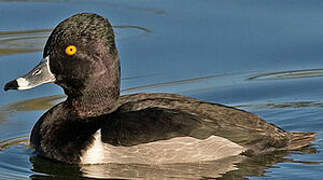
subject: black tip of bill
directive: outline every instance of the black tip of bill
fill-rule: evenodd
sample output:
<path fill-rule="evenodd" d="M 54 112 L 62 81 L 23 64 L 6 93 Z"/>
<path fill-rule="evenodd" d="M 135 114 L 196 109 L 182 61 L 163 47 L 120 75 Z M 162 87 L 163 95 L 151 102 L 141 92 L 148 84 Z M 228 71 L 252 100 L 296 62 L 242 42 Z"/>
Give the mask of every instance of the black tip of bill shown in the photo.
<path fill-rule="evenodd" d="M 15 80 L 8 82 L 4 87 L 4 91 L 7 91 L 12 89 L 13 90 L 19 89 L 18 88 L 18 84 L 16 80 Z"/>

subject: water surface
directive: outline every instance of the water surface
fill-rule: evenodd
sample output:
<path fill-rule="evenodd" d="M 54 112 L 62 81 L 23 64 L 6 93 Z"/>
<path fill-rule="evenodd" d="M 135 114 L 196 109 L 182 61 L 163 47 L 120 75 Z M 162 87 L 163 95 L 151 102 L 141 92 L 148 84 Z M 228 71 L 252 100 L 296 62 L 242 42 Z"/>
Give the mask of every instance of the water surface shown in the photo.
<path fill-rule="evenodd" d="M 323 77 L 323 2 L 318 0 L 278 1 L 253 0 L 249 1 L 237 0 L 202 1 L 186 0 L 157 0 L 153 1 L 139 0 L 60 0 L 50 1 L 38 0 L 12 1 L 0 0 L 0 85 L 28 71 L 40 61 L 44 44 L 52 28 L 65 18 L 79 12 L 95 12 L 109 18 L 114 27 L 122 65 L 122 94 L 142 92 L 162 92 L 177 93 L 213 102 L 221 103 L 253 112 L 289 131 L 301 131 L 318 132 L 318 137 L 312 146 L 297 152 L 276 152 L 251 158 L 243 158 L 233 157 L 213 162 L 156 166 L 142 165 L 121 165 L 115 164 L 81 167 L 62 164 L 38 158 L 28 146 L 28 138 L 32 126 L 45 111 L 65 98 L 62 89 L 54 85 L 46 85 L 22 92 L 12 91 L 8 92 L 0 91 L 0 179 L 47 179 L 51 177 L 69 179 L 77 177 L 111 178 L 164 178 L 187 179 L 208 178 L 237 179 L 245 178 L 252 179 L 320 179 L 323 175 L 322 137 L 323 133 Z"/>

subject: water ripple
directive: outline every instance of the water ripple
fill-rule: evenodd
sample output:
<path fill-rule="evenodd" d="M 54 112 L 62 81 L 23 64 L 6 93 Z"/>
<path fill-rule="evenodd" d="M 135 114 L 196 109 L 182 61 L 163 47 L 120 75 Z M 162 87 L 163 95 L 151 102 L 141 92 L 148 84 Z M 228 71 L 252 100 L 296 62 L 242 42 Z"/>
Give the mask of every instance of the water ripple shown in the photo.
<path fill-rule="evenodd" d="M 59 102 L 63 100 L 66 96 L 64 95 L 56 95 L 54 96 L 42 97 L 38 98 L 15 102 L 2 107 L 1 108 L 2 111 L 12 113 L 10 112 L 25 111 L 29 111 L 46 110 L 50 108 Z"/>
<path fill-rule="evenodd" d="M 42 51 L 42 48 L 46 41 L 52 29 L 36 29 L 38 30 L 15 31 L 0 31 L 0 56 L 15 54 L 34 52 Z M 112 27 L 115 29 L 116 35 L 116 40 L 129 40 L 138 38 L 143 37 L 149 35 L 152 31 L 147 28 L 139 26 L 129 25 L 117 25 Z"/>
<path fill-rule="evenodd" d="M 155 88 L 165 87 L 172 86 L 178 86 L 184 84 L 190 84 L 197 83 L 219 77 L 224 76 L 232 75 L 233 74 L 226 73 L 224 74 L 217 74 L 213 75 L 203 76 L 187 79 L 175 81 L 164 82 L 152 84 L 137 86 L 138 87 L 133 87 L 121 90 L 123 91 L 121 92 L 130 92 L 134 91 L 150 89 Z"/>
<path fill-rule="evenodd" d="M 38 29 L 40 30 L 19 31 L 4 31 L 0 32 L 0 56 L 14 54 L 33 52 L 40 51 L 42 50 L 42 46 L 45 42 L 50 33 L 51 29 Z"/>
<path fill-rule="evenodd" d="M 301 70 L 294 70 L 277 72 L 267 73 L 262 74 L 250 77 L 246 80 L 280 80 L 289 79 L 304 78 L 315 77 L 319 77 L 323 76 L 323 69 L 305 69 Z"/>
<path fill-rule="evenodd" d="M 46 110 L 50 108 L 59 102 L 63 101 L 66 97 L 65 95 L 61 94 L 62 95 L 57 95 L 32 99 L 30 99 L 22 101 L 14 102 L 10 104 L 0 107 L 1 112 L 6 112 L 8 113 L 20 111 L 29 111 Z M 198 77 L 187 79 L 176 81 L 163 82 L 159 83 L 144 85 L 123 89 L 122 88 L 121 92 L 131 92 L 135 91 L 151 89 L 155 88 L 168 87 L 172 86 L 177 87 L 181 85 L 192 84 L 201 82 L 209 80 L 215 78 L 223 76 L 227 76 L 229 74 L 218 74 L 214 75 L 211 75 Z M 144 78 L 153 76 L 154 75 L 160 75 L 158 74 L 149 74 L 147 75 L 135 76 L 131 76 L 123 78 L 123 80 L 131 80 Z"/>
<path fill-rule="evenodd" d="M 19 145 L 25 145 L 27 147 L 29 141 L 28 136 L 18 136 L 20 137 L 16 137 L 3 140 L 0 140 L 0 151 L 2 151 L 9 148 L 9 147 Z"/>

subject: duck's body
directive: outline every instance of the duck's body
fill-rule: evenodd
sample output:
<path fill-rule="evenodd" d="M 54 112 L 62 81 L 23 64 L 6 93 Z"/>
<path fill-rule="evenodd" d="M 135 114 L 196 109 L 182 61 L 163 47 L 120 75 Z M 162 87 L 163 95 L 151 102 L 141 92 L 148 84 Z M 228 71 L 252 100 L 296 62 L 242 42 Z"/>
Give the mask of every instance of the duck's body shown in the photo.
<path fill-rule="evenodd" d="M 75 109 L 66 101 L 49 110 L 37 123 L 33 129 L 31 136 L 31 143 L 42 156 L 70 163 L 92 164 L 113 163 L 144 163 L 151 164 L 182 163 L 202 161 L 211 161 L 230 156 L 242 154 L 254 154 L 276 150 L 288 150 L 295 149 L 305 146 L 316 136 L 312 133 L 303 133 L 300 139 L 295 137 L 293 133 L 287 132 L 251 113 L 222 105 L 210 103 L 174 94 L 156 93 L 142 93 L 130 95 L 121 96 L 116 106 L 99 116 L 87 118 L 80 117 Z"/>
<path fill-rule="evenodd" d="M 44 114 L 33 128 L 31 135 L 31 144 L 41 156 L 68 163 L 85 164 L 110 163 L 162 164 L 171 163 L 182 163 L 202 161 L 210 161 L 234 155 L 249 155 L 276 150 L 293 150 L 309 145 L 315 137 L 315 133 L 298 133 L 288 132 L 270 123 L 251 113 L 234 108 L 173 94 L 157 93 L 146 93 L 127 95 L 119 97 L 120 89 L 120 66 L 119 57 L 115 45 L 112 27 L 106 19 L 98 15 L 83 13 L 71 17 L 59 24 L 55 29 L 47 42 L 44 53 L 44 62 L 37 67 L 30 73 L 7 84 L 4 89 L 27 89 L 43 83 L 54 82 L 62 86 L 68 96 L 67 100 L 57 105 Z"/>

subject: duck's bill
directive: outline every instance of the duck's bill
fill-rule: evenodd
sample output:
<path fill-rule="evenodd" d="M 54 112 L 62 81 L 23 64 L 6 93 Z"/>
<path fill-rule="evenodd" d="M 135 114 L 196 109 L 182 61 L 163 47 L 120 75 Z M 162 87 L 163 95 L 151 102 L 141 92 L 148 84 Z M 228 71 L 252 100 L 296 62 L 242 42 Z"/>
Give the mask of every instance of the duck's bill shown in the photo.
<path fill-rule="evenodd" d="M 10 90 L 24 90 L 33 88 L 42 84 L 55 82 L 56 80 L 55 76 L 54 75 L 50 70 L 49 65 L 49 56 L 47 56 L 47 57 L 43 59 L 39 65 L 38 65 L 31 71 L 25 75 L 7 83 L 4 88 L 5 91 Z"/>

